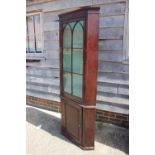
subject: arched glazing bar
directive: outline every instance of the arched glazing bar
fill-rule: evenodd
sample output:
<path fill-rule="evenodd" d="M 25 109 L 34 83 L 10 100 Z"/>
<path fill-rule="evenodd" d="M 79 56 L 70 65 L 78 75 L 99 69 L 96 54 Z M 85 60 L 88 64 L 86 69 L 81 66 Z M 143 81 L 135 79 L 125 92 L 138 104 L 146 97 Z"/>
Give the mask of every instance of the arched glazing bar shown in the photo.
<path fill-rule="evenodd" d="M 84 21 L 80 21 L 82 20 L 78 21 L 72 22 L 64 24 L 63 25 L 63 32 L 66 26 L 69 26 L 69 28 L 70 26 L 72 33 L 75 27 L 77 23 L 78 25 L 78 23 L 81 24 L 81 25 L 84 30 Z"/>

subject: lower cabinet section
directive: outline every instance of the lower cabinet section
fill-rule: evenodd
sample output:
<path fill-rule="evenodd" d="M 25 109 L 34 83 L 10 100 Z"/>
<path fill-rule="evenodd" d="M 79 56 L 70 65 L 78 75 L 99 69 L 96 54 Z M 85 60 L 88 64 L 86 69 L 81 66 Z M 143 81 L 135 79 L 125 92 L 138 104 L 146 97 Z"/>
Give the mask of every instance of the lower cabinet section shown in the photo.
<path fill-rule="evenodd" d="M 90 149 L 94 149 L 94 144 L 95 126 L 95 108 L 88 109 L 84 107 L 80 104 L 70 100 L 64 99 L 62 101 L 62 133 L 72 141 L 79 145 L 82 149 L 88 150 Z"/>
<path fill-rule="evenodd" d="M 63 108 L 62 113 L 62 125 L 65 130 L 66 133 L 69 137 L 71 139 L 78 143 L 81 143 L 81 131 L 82 127 L 81 129 L 82 123 L 82 108 L 76 104 L 71 102 L 72 101 L 69 101 L 63 100 L 62 105 Z"/>
<path fill-rule="evenodd" d="M 74 107 L 69 105 L 70 104 L 67 104 L 66 109 L 66 120 L 67 118 L 66 123 L 66 127 L 68 132 L 74 137 L 76 141 L 80 142 L 81 140 L 81 131 L 80 133 L 81 127 L 81 118 L 82 120 L 81 115 L 81 109 L 79 108 Z"/>

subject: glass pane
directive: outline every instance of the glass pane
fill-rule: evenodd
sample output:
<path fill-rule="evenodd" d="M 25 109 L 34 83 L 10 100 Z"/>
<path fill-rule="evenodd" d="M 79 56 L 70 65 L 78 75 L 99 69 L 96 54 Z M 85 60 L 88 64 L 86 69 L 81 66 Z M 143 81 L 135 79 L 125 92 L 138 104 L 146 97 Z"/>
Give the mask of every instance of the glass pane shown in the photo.
<path fill-rule="evenodd" d="M 35 15 L 34 17 L 35 25 L 35 29 L 36 43 L 36 52 L 41 52 L 42 50 L 41 37 L 41 30 L 40 19 L 40 15 Z"/>
<path fill-rule="evenodd" d="M 28 17 L 26 17 L 26 35 L 28 35 Z"/>
<path fill-rule="evenodd" d="M 40 15 L 36 15 L 34 16 L 35 26 L 35 35 L 41 35 L 41 31 L 40 22 Z"/>
<path fill-rule="evenodd" d="M 42 44 L 41 39 L 41 35 L 37 34 L 39 35 L 36 35 L 36 52 L 41 52 L 42 50 Z"/>
<path fill-rule="evenodd" d="M 83 49 L 73 49 L 73 72 L 76 73 L 83 74 Z"/>
<path fill-rule="evenodd" d="M 28 52 L 28 36 L 26 36 L 26 52 Z"/>
<path fill-rule="evenodd" d="M 63 52 L 63 70 L 66 71 L 71 72 L 71 49 L 65 49 L 64 47 Z"/>
<path fill-rule="evenodd" d="M 63 35 L 63 48 L 71 48 L 71 30 L 69 26 L 70 25 L 67 25 L 64 30 Z"/>
<path fill-rule="evenodd" d="M 34 36 L 33 35 L 29 35 L 29 52 L 35 52 L 35 45 Z"/>
<path fill-rule="evenodd" d="M 36 41 L 41 41 L 41 34 L 37 34 L 36 37 Z"/>
<path fill-rule="evenodd" d="M 73 48 L 83 48 L 83 29 L 80 23 L 77 23 L 74 29 L 73 34 Z"/>
<path fill-rule="evenodd" d="M 63 77 L 64 87 L 64 91 L 70 94 L 71 94 L 71 73 L 65 72 L 64 73 Z"/>
<path fill-rule="evenodd" d="M 73 95 L 75 96 L 82 97 L 82 83 L 83 79 L 82 81 L 82 75 L 73 74 Z"/>
<path fill-rule="evenodd" d="M 33 16 L 28 16 L 27 19 L 28 32 L 29 42 L 29 47 L 28 51 L 31 52 L 35 52 L 35 48 L 34 35 L 34 27 L 33 20 Z"/>
<path fill-rule="evenodd" d="M 33 20 L 33 16 L 28 16 L 27 19 L 28 30 L 28 34 L 34 36 L 34 27 Z"/>
<path fill-rule="evenodd" d="M 41 41 L 36 41 L 36 45 L 37 47 L 36 51 L 37 53 L 41 53 L 42 51 L 42 45 Z"/>
<path fill-rule="evenodd" d="M 26 52 L 28 52 L 28 21 L 27 23 L 28 19 L 26 16 Z"/>

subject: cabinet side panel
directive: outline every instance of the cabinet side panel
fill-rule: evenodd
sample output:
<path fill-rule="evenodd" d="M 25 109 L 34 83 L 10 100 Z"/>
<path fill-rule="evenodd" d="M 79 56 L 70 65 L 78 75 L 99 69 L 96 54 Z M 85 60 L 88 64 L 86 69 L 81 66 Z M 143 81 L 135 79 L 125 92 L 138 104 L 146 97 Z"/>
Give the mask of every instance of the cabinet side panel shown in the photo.
<path fill-rule="evenodd" d="M 85 52 L 85 88 L 85 93 L 84 97 L 85 103 L 83 104 L 88 105 L 95 105 L 96 97 L 96 83 L 97 77 L 98 59 L 98 38 L 99 16 L 98 14 L 88 14 L 86 30 L 86 36 L 85 41 L 86 39 Z"/>

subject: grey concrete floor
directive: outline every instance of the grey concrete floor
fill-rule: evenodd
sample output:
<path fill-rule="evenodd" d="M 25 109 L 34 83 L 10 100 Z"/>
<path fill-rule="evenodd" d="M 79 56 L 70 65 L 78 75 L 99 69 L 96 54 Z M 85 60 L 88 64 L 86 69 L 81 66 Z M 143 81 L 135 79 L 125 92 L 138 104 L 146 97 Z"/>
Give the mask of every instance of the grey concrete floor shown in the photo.
<path fill-rule="evenodd" d="M 49 111 L 29 106 L 27 106 L 26 111 L 26 122 L 27 136 L 26 145 L 27 155 L 125 155 L 129 154 L 129 133 L 128 129 L 123 128 L 110 124 L 100 122 L 96 122 L 96 129 L 95 146 L 95 150 L 87 151 L 82 150 L 74 144 L 61 134 L 60 127 L 61 118 L 60 120 L 60 113 Z"/>

